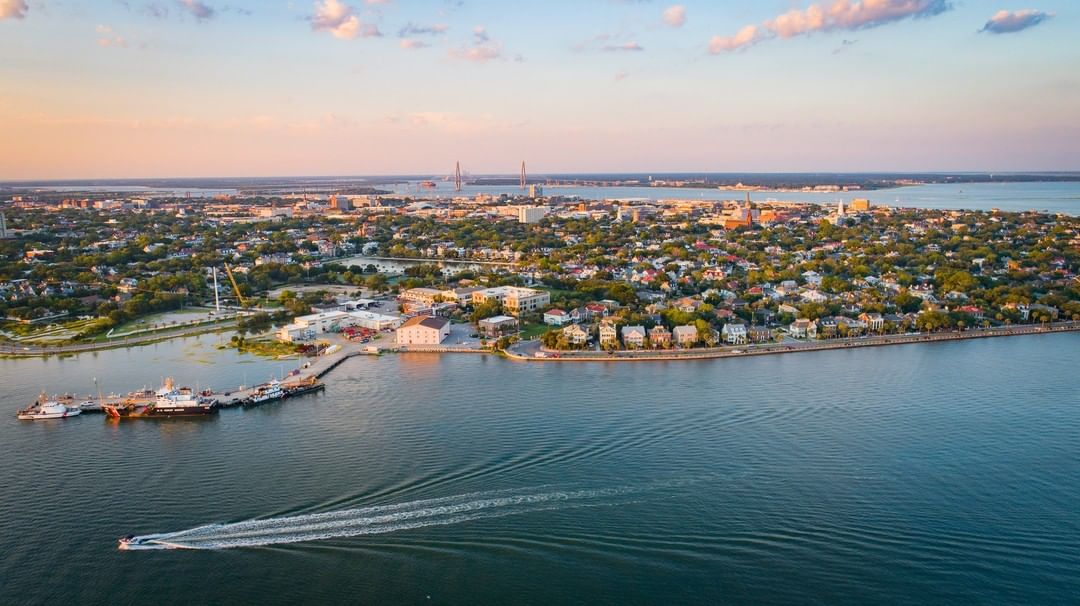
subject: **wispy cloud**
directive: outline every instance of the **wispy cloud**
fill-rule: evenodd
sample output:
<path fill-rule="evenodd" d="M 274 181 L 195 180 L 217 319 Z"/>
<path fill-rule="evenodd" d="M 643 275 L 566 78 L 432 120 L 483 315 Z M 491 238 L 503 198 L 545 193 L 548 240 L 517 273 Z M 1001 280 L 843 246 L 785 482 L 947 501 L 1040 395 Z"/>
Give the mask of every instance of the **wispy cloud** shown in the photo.
<path fill-rule="evenodd" d="M 784 39 L 821 32 L 867 29 L 911 18 L 922 18 L 934 16 L 951 9 L 951 0 L 832 0 L 823 4 L 811 4 L 805 9 L 792 9 L 758 25 L 748 25 L 732 36 L 714 36 L 710 42 L 709 51 L 715 54 L 746 48 L 764 40 L 778 37 Z"/>
<path fill-rule="evenodd" d="M 757 43 L 763 39 L 760 28 L 755 25 L 747 25 L 740 30 L 735 35 L 727 37 L 719 36 L 715 36 L 710 40 L 708 48 L 710 53 L 715 54 L 737 50 L 745 48 Z"/>
<path fill-rule="evenodd" d="M 602 50 L 609 52 L 620 52 L 624 51 L 637 52 L 645 50 L 637 41 L 631 41 L 627 43 L 606 45 L 602 47 Z"/>
<path fill-rule="evenodd" d="M 449 49 L 448 54 L 453 58 L 479 63 L 483 63 L 493 60 L 503 58 L 502 44 L 492 39 L 484 26 L 476 26 L 473 31 L 472 43 Z"/>
<path fill-rule="evenodd" d="M 1025 9 L 1011 12 L 1007 10 L 1002 10 L 993 15 L 979 31 L 993 34 L 1016 33 L 1035 26 L 1051 18 L 1054 14 L 1032 9 Z"/>
<path fill-rule="evenodd" d="M 401 38 L 407 38 L 415 36 L 438 36 L 446 33 L 449 28 L 447 24 L 436 24 L 428 26 L 415 24 L 410 22 L 399 30 L 398 35 Z"/>
<path fill-rule="evenodd" d="M 117 34 L 113 31 L 111 27 L 103 25 L 98 25 L 95 30 L 98 35 L 97 44 L 103 48 L 127 48 L 128 42 L 124 37 Z"/>
<path fill-rule="evenodd" d="M 208 21 L 214 17 L 216 13 L 215 9 L 200 0 L 177 0 L 178 5 L 185 11 L 194 17 L 197 21 L 202 22 Z"/>
<path fill-rule="evenodd" d="M 623 35 L 600 34 L 588 40 L 574 45 L 571 49 L 577 52 L 597 51 L 608 52 L 639 52 L 644 50 L 644 47 L 639 44 L 636 40 L 626 40 Z"/>
<path fill-rule="evenodd" d="M 312 30 L 317 31 L 325 31 L 340 39 L 354 39 L 358 37 L 378 37 L 382 35 L 376 25 L 362 22 L 350 5 L 340 0 L 323 0 L 315 2 L 315 13 L 311 18 Z"/>
<path fill-rule="evenodd" d="M 685 6 L 680 4 L 669 6 L 663 13 L 663 19 L 664 23 L 671 27 L 677 28 L 681 27 L 685 24 L 687 17 L 687 11 Z"/>
<path fill-rule="evenodd" d="M 429 44 L 421 40 L 409 38 L 402 38 L 399 43 L 400 48 L 407 50 L 417 50 L 429 47 Z"/>
<path fill-rule="evenodd" d="M 858 40 L 852 39 L 844 39 L 837 48 L 832 51 L 834 55 L 843 53 L 849 48 L 859 42 Z"/>
<path fill-rule="evenodd" d="M 21 19 L 25 18 L 29 10 L 29 6 L 25 0 L 0 0 L 0 19 L 9 19 L 7 18 Z"/>

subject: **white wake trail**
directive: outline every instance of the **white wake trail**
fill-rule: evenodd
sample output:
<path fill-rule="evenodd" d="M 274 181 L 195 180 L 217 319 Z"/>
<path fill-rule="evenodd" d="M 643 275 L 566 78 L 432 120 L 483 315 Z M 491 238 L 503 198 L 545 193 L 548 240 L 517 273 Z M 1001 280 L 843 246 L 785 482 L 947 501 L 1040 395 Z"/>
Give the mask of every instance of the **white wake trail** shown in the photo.
<path fill-rule="evenodd" d="M 469 494 L 390 505 L 377 506 L 314 514 L 308 514 L 203 526 L 181 531 L 136 537 L 142 549 L 218 549 L 274 545 L 387 533 L 426 527 L 456 524 L 482 519 L 584 506 L 615 505 L 611 498 L 649 490 L 641 488 L 612 488 L 586 490 L 542 492 L 504 496 L 508 491 Z"/>

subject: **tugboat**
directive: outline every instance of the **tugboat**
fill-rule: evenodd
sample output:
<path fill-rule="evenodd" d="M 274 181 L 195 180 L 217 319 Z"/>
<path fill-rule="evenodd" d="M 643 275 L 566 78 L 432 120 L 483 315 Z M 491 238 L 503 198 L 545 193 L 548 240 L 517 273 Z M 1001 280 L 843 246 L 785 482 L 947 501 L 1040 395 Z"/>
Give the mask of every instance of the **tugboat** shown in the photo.
<path fill-rule="evenodd" d="M 120 405 L 103 404 L 103 408 L 108 416 L 115 419 L 128 418 L 153 418 L 187 416 L 204 416 L 219 412 L 213 400 L 196 394 L 189 388 L 175 388 L 172 378 L 168 378 L 163 386 L 157 390 L 155 399 L 149 403 L 142 403 L 130 401 Z"/>
<path fill-rule="evenodd" d="M 258 387 L 255 392 L 246 399 L 244 403 L 245 406 L 257 406 L 264 403 L 283 399 L 288 396 L 288 392 L 284 390 L 280 382 L 276 380 L 273 380 L 268 383 Z"/>
<path fill-rule="evenodd" d="M 82 410 L 79 408 L 73 408 L 54 400 L 50 401 L 43 392 L 38 400 L 31 406 L 18 412 L 17 418 L 21 420 L 41 420 L 65 418 L 81 415 Z"/>
<path fill-rule="evenodd" d="M 275 380 L 256 388 L 255 392 L 241 403 L 246 407 L 258 406 L 264 403 L 276 401 L 317 391 L 324 389 L 325 385 L 317 381 L 316 377 L 309 377 L 302 381 L 285 385 Z"/>

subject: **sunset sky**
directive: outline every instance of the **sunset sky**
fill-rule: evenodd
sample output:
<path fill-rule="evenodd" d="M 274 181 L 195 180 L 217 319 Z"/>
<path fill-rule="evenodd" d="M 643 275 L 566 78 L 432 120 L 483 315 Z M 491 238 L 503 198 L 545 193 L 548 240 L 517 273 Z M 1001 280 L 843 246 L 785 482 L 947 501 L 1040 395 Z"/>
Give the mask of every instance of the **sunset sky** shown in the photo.
<path fill-rule="evenodd" d="M 1023 4 L 978 0 L 792 0 L 659 2 L 643 0 L 318 0 L 0 0 L 0 179 L 449 173 L 457 159 L 472 173 L 513 173 L 524 159 L 533 172 L 654 171 L 1080 170 L 1080 3 L 1070 0 L 1023 0 Z"/>

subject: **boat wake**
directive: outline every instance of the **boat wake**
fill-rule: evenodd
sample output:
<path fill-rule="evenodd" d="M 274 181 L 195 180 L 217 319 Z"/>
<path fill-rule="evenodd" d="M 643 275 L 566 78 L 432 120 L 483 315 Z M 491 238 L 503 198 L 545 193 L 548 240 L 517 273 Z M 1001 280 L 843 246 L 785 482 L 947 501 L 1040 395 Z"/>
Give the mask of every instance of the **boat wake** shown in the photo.
<path fill-rule="evenodd" d="M 412 529 L 463 523 L 477 520 L 549 510 L 616 505 L 619 497 L 646 491 L 650 488 L 611 488 L 587 490 L 539 492 L 514 495 L 508 491 L 477 493 L 323 513 L 309 514 L 208 525 L 175 532 L 143 535 L 132 538 L 126 550 L 151 550 L 174 549 L 209 550 L 277 545 L 389 533 Z"/>

